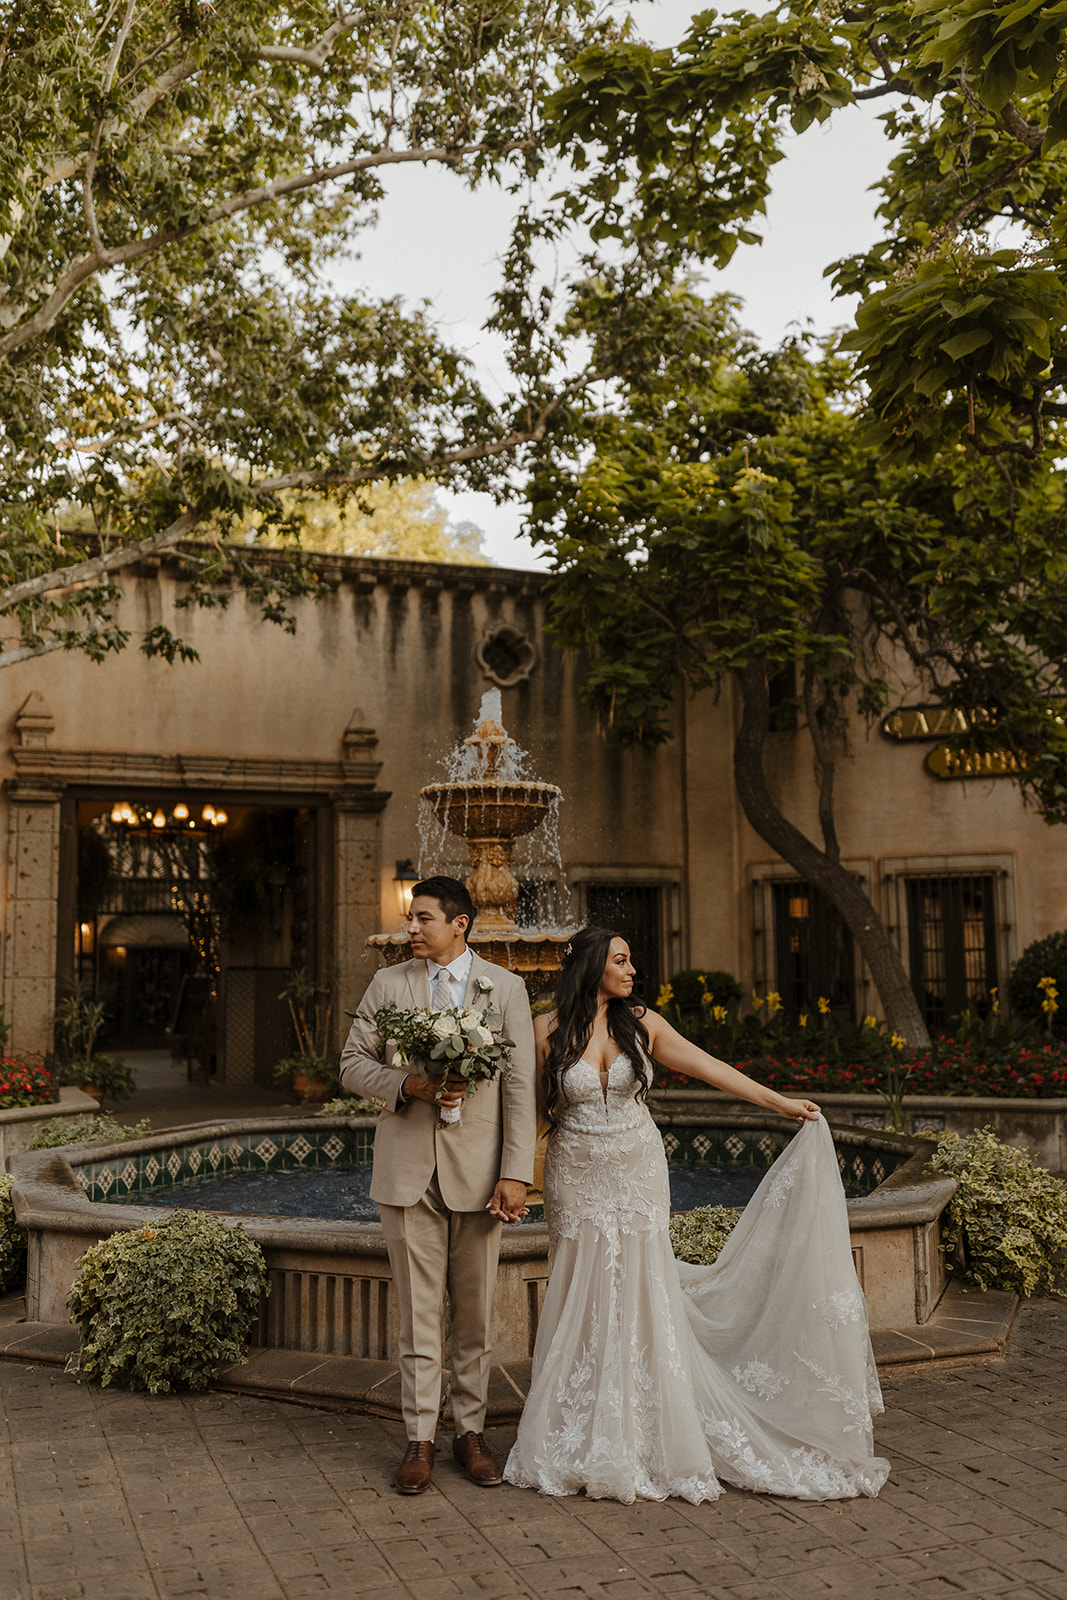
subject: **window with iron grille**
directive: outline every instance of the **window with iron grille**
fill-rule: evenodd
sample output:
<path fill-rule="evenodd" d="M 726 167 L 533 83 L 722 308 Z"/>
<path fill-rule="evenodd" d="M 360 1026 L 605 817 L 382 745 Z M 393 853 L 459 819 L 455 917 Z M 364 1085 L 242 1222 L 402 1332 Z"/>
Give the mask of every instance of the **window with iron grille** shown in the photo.
<path fill-rule="evenodd" d="M 993 874 L 954 874 L 905 877 L 911 981 L 930 1027 L 944 1027 L 968 1007 L 986 1015 L 991 1003 L 990 991 L 998 985 L 995 891 L 995 879 Z"/>
<path fill-rule="evenodd" d="M 586 919 L 588 923 L 613 928 L 626 938 L 637 973 L 633 994 L 653 1006 L 663 980 L 663 893 L 660 885 L 607 884 L 590 882 L 585 889 Z"/>
<path fill-rule="evenodd" d="M 854 943 L 849 930 L 831 903 L 813 886 L 801 881 L 787 880 L 772 884 L 775 957 L 775 987 L 782 998 L 784 1014 L 792 1020 L 802 1013 L 816 1014 L 820 997 L 829 1001 L 832 1015 L 846 1021 L 855 1021 L 855 968 Z"/>

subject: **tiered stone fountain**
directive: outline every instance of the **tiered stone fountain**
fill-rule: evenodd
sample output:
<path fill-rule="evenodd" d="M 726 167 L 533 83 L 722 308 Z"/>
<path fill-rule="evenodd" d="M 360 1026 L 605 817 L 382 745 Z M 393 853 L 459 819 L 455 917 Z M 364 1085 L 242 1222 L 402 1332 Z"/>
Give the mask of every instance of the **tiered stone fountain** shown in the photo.
<path fill-rule="evenodd" d="M 424 787 L 420 792 L 442 834 L 450 834 L 466 840 L 472 870 L 465 882 L 478 911 L 470 942 L 481 956 L 522 975 L 532 999 L 554 988 L 561 950 L 571 936 L 571 930 L 521 927 L 518 921 L 519 886 L 513 867 L 516 840 L 540 827 L 557 809 L 562 794 L 558 786 L 524 776 L 522 752 L 503 727 L 500 692 L 495 689 L 484 694 L 474 732 L 457 748 L 452 763 L 454 778 Z M 410 953 L 407 932 L 373 935 L 367 942 L 386 966 L 407 959 Z M 436 870 L 423 859 L 423 870 Z"/>

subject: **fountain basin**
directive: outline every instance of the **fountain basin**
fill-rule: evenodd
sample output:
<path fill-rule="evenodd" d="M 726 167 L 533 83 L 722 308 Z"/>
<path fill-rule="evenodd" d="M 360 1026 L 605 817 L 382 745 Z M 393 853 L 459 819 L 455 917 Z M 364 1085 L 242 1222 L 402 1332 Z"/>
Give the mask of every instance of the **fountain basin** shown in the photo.
<path fill-rule="evenodd" d="M 458 781 L 426 786 L 420 792 L 432 809 L 439 823 L 455 835 L 470 839 L 514 839 L 532 831 L 543 821 L 561 793 L 557 786 L 536 781 L 507 783 L 498 781 L 466 782 Z"/>
<path fill-rule="evenodd" d="M 14 1197 L 18 1219 L 28 1232 L 27 1320 L 34 1323 L 69 1324 L 66 1302 L 78 1261 L 90 1244 L 118 1230 L 130 1230 L 160 1217 L 158 1205 L 114 1204 L 106 1195 L 172 1187 L 193 1172 L 269 1165 L 279 1158 L 324 1166 L 355 1154 L 370 1156 L 375 1120 L 296 1116 L 282 1124 L 275 1118 L 195 1125 L 118 1146 L 76 1147 L 21 1155 L 16 1159 Z M 252 1341 L 256 1347 L 389 1362 L 397 1357 L 398 1315 L 384 1238 L 377 1224 L 262 1215 L 240 1218 L 265 1253 L 271 1286 Z M 848 1201 L 853 1254 L 868 1300 L 872 1329 L 913 1329 L 928 1320 L 945 1286 L 938 1221 L 955 1188 L 953 1181 L 927 1172 L 928 1142 L 853 1129 L 837 1129 L 839 1160 L 864 1166 L 875 1184 L 868 1196 Z M 549 1267 L 547 1229 L 538 1223 L 503 1234 L 494 1313 L 494 1364 L 521 1362 L 531 1355 Z M 718 1157 L 738 1141 L 745 1163 L 769 1164 L 781 1147 L 783 1129 L 778 1118 L 720 1114 L 665 1130 L 665 1138 Z"/>
<path fill-rule="evenodd" d="M 526 931 L 520 928 L 510 931 L 485 930 L 477 923 L 467 942 L 482 958 L 518 974 L 523 980 L 531 1001 L 554 992 L 559 980 L 561 952 L 573 936 L 569 931 L 551 932 L 540 930 Z M 392 966 L 411 959 L 410 939 L 406 931 L 402 929 L 394 934 L 379 933 L 366 939 L 367 948 L 376 952 L 380 966 Z"/>

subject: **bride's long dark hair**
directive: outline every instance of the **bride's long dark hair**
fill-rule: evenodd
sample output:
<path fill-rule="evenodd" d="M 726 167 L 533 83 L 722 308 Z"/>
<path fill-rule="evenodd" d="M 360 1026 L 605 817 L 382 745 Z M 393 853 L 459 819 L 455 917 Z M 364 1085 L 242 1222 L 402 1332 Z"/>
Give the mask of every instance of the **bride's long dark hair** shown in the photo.
<path fill-rule="evenodd" d="M 562 1083 L 563 1073 L 580 1059 L 590 1039 L 596 1018 L 599 985 L 608 961 L 612 940 L 625 936 L 605 927 L 589 926 L 578 931 L 571 940 L 564 958 L 561 979 L 556 994 L 556 1022 L 548 1040 L 548 1052 L 543 1075 L 543 1112 L 550 1124 L 554 1124 L 559 1106 L 567 1099 Z M 645 1099 L 652 1082 L 650 1039 L 642 1018 L 646 1009 L 617 997 L 608 1000 L 607 1015 L 608 1033 L 627 1057 L 640 1080 L 638 1098 Z"/>

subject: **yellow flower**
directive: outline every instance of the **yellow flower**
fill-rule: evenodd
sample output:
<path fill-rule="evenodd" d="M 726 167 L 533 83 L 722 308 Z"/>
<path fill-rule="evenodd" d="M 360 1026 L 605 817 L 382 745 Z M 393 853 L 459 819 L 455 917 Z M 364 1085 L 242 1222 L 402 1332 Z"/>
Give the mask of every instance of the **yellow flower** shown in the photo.
<path fill-rule="evenodd" d="M 994 987 L 990 990 L 991 1003 L 991 1012 L 994 1017 L 998 1017 L 1000 1014 L 999 997 L 998 988 Z"/>
<path fill-rule="evenodd" d="M 898 1050 L 902 1050 L 905 1046 L 906 1041 L 902 1036 L 895 1032 L 891 1034 L 890 1043 L 892 1048 Z"/>
<path fill-rule="evenodd" d="M 716 1005 L 712 1007 L 711 1013 L 713 1020 L 717 1023 L 725 1023 L 728 1018 L 728 1011 L 726 1007 L 721 1005 Z"/>
<path fill-rule="evenodd" d="M 819 1013 L 824 1016 L 829 1014 L 831 1010 L 831 1002 L 826 996 L 820 996 L 817 1001 L 817 1005 Z"/>
<path fill-rule="evenodd" d="M 752 1003 L 756 1009 L 762 1009 L 764 1001 L 757 990 L 753 989 L 752 994 Z"/>
<path fill-rule="evenodd" d="M 706 981 L 705 977 L 703 973 L 698 973 L 698 980 L 699 984 L 702 989 L 706 989 Z"/>
<path fill-rule="evenodd" d="M 664 1009 L 674 998 L 674 993 L 671 985 L 669 982 L 661 986 L 657 999 L 657 1006 Z"/>
<path fill-rule="evenodd" d="M 783 1006 L 783 1002 L 779 993 L 775 991 L 771 991 L 767 997 L 767 1004 L 772 1018 Z"/>
<path fill-rule="evenodd" d="M 877 1019 L 873 1016 L 865 1016 L 863 1020 L 863 1026 L 866 1028 L 877 1028 Z"/>
<path fill-rule="evenodd" d="M 802 1013 L 799 1017 L 799 1026 L 802 1028 L 806 1028 L 808 1020 L 808 1013 Z"/>

